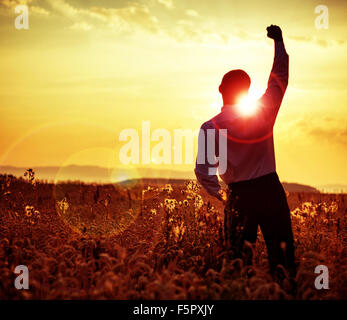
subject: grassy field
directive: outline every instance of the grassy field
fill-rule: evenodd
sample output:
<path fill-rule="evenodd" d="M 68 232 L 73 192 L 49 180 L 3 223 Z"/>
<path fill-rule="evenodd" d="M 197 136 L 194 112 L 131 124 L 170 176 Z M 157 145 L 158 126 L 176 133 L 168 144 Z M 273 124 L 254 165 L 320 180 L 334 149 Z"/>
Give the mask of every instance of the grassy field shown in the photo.
<path fill-rule="evenodd" d="M 126 185 L 96 185 L 73 182 L 54 185 L 37 181 L 29 174 L 24 178 L 19 179 L 6 175 L 0 175 L 0 299 L 347 299 L 347 267 L 346 232 L 347 195 L 308 193 L 287 193 L 291 210 L 298 266 L 297 291 L 293 291 L 285 271 L 281 278 L 273 279 L 268 272 L 266 248 L 260 232 L 256 247 L 248 247 L 246 253 L 252 256 L 253 264 L 245 266 L 241 259 L 229 260 L 223 248 L 223 208 L 220 202 L 210 197 L 193 181 L 174 184 L 149 184 L 140 180 Z M 30 290 L 17 290 L 14 286 L 15 275 L 14 268 L 18 265 L 26 265 L 29 269 Z M 316 290 L 314 267 L 321 264 L 329 267 L 329 290 Z"/>

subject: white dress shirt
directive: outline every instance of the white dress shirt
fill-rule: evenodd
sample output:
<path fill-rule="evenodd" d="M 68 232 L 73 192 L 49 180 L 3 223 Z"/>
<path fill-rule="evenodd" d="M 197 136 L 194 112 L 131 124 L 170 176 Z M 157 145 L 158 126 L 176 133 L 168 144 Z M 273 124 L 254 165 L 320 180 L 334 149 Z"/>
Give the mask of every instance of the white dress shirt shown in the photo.
<path fill-rule="evenodd" d="M 235 182 L 253 179 L 276 171 L 273 135 L 273 126 L 285 92 L 288 84 L 288 72 L 289 58 L 286 52 L 283 41 L 275 41 L 275 53 L 273 65 L 269 79 L 267 89 L 263 96 L 257 101 L 257 107 L 255 113 L 250 115 L 245 115 L 241 113 L 236 105 L 224 105 L 220 113 L 213 118 L 202 125 L 199 136 L 198 153 L 195 170 L 196 177 L 208 193 L 220 199 L 218 192 L 221 188 L 218 179 L 217 174 L 211 174 L 209 168 L 218 168 L 221 179 L 227 184 Z M 227 135 L 227 157 L 226 161 L 227 165 L 225 172 L 221 173 L 220 166 L 221 159 L 218 162 L 219 148 L 218 129 L 226 129 Z M 207 137 L 207 129 L 215 129 L 215 155 L 216 163 L 211 165 L 207 159 L 207 150 L 206 143 L 203 137 Z M 206 160 L 205 163 L 198 163 L 198 158 L 202 156 Z"/>

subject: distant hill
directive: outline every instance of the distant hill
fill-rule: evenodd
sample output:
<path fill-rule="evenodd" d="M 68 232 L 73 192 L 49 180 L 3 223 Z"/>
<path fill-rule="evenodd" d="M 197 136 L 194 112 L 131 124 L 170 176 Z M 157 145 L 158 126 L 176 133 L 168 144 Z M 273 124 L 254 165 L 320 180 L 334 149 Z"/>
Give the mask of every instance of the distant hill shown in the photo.
<path fill-rule="evenodd" d="M 141 167 L 136 169 L 120 168 L 109 168 L 94 166 L 89 166 L 70 165 L 62 167 L 53 166 L 37 167 L 31 167 L 34 169 L 36 178 L 41 180 L 56 181 L 78 180 L 85 182 L 94 182 L 103 183 L 118 182 L 126 180 L 131 180 L 139 178 L 151 178 L 156 179 L 157 177 L 162 178 L 189 179 L 195 179 L 194 172 L 165 170 L 166 169 L 157 169 Z M 0 166 L 0 173 L 4 173 L 11 174 L 18 177 L 23 176 L 24 172 L 29 168 L 7 166 Z"/>
<path fill-rule="evenodd" d="M 99 183 L 109 183 L 122 182 L 122 184 L 131 184 L 135 183 L 141 179 L 142 183 L 157 184 L 163 184 L 167 183 L 176 184 L 181 184 L 190 179 L 195 179 L 194 172 L 166 170 L 161 169 L 145 168 L 130 169 L 118 168 L 113 169 L 95 166 L 88 166 L 71 165 L 63 167 L 52 166 L 38 167 L 33 167 L 37 179 L 51 181 L 74 181 L 78 180 L 88 183 L 94 182 Z M 317 193 L 321 191 L 311 186 L 295 183 L 283 182 L 284 189 L 289 192 L 309 192 Z M 0 173 L 11 174 L 18 177 L 23 176 L 24 172 L 29 168 L 7 166 L 2 166 L 0 169 Z M 339 186 L 335 189 L 339 189 L 341 185 L 329 185 L 332 186 Z M 320 190 L 325 191 L 325 189 Z"/>
<path fill-rule="evenodd" d="M 282 182 L 282 184 L 285 190 L 289 192 L 304 192 L 317 193 L 321 192 L 319 190 L 313 187 L 306 185 L 295 183 Z"/>

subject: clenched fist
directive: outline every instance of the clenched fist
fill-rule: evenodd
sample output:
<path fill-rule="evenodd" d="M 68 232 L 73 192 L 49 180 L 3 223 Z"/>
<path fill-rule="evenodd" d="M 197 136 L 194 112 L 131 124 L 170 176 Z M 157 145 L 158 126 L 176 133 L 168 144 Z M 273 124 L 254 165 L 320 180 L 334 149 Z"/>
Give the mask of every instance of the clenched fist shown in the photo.
<path fill-rule="evenodd" d="M 276 41 L 281 41 L 283 40 L 282 36 L 282 32 L 280 28 L 281 27 L 279 27 L 275 25 L 270 25 L 272 26 L 267 27 L 267 36 L 272 39 Z"/>

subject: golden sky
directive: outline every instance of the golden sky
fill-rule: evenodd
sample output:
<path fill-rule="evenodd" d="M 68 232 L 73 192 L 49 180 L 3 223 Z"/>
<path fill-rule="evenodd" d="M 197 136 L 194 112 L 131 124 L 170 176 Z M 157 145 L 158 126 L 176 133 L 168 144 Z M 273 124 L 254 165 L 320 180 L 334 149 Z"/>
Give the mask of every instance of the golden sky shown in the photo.
<path fill-rule="evenodd" d="M 290 60 L 290 76 L 289 85 L 276 122 L 274 133 L 277 168 L 281 180 L 315 185 L 333 183 L 347 183 L 347 86 L 346 66 L 347 3 L 343 0 L 313 1 L 295 0 L 291 1 L 175 0 L 34 0 L 30 1 L 0 0 L 0 166 L 8 165 L 28 167 L 41 166 L 62 166 L 68 164 L 119 166 L 118 151 L 123 144 L 118 137 L 122 129 L 129 128 L 141 129 L 142 120 L 150 120 L 152 129 L 163 128 L 170 130 L 181 128 L 198 129 L 202 123 L 218 113 L 222 104 L 218 91 L 218 86 L 224 73 L 232 69 L 243 68 L 252 78 L 252 91 L 258 94 L 265 90 L 273 58 L 273 42 L 266 37 L 266 25 L 275 24 L 281 26 Z M 18 30 L 13 26 L 16 16 L 14 9 L 20 2 L 29 6 L 29 30 Z M 329 29 L 316 29 L 315 20 L 318 15 L 314 11 L 318 4 L 325 4 L 329 11 Z M 192 165 L 165 165 L 175 170 L 193 170 Z"/>

